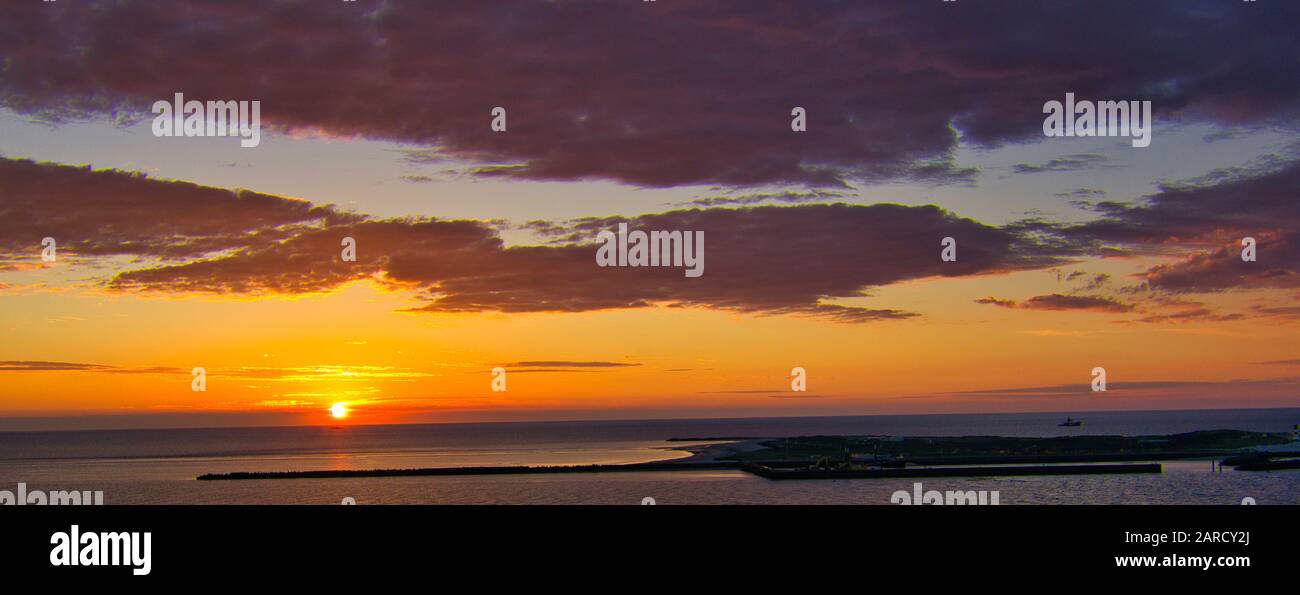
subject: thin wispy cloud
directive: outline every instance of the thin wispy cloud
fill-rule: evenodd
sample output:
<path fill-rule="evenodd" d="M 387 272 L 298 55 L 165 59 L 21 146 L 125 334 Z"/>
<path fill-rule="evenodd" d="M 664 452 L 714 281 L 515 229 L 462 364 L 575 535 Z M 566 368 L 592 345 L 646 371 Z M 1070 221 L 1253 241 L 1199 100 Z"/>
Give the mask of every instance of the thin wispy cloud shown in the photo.
<path fill-rule="evenodd" d="M 1096 169 L 1107 166 L 1109 160 L 1105 155 L 1091 154 L 1079 154 L 1053 159 L 1040 164 L 1026 163 L 1013 165 L 1013 172 L 1024 174 L 1054 172 L 1084 171 Z"/>
<path fill-rule="evenodd" d="M 1134 305 L 1122 303 L 1112 298 L 1100 296 L 1048 294 L 1035 296 L 1019 301 L 989 297 L 976 300 L 977 303 L 994 305 L 1006 308 L 1055 311 L 1070 310 L 1082 310 L 1100 312 L 1128 312 L 1134 309 Z"/>

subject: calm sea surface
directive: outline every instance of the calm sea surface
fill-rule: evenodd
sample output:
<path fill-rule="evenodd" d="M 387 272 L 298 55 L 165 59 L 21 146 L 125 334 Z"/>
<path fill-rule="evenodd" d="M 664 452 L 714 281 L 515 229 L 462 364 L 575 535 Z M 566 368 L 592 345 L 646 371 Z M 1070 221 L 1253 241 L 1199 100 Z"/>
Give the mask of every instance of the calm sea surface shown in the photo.
<path fill-rule="evenodd" d="M 1088 413 L 1082 428 L 1060 428 L 1061 414 L 1005 414 L 466 424 L 347 427 L 251 428 L 0 433 L 0 490 L 14 491 L 20 481 L 30 490 L 102 490 L 107 504 L 240 504 L 285 503 L 336 504 L 348 496 L 363 504 L 393 503 L 638 504 L 646 496 L 664 504 L 887 504 L 894 490 L 911 490 L 912 480 L 819 480 L 773 482 L 734 470 L 541 475 L 323 479 L 198 482 L 195 476 L 214 472 L 642 462 L 687 456 L 669 438 L 735 436 L 765 437 L 828 434 L 1053 436 L 1067 434 L 1163 434 L 1212 429 L 1286 431 L 1300 421 L 1300 409 Z M 925 489 L 998 490 L 1002 504 L 1082 503 L 1087 504 L 1235 504 L 1250 496 L 1260 504 L 1300 504 L 1300 471 L 1212 473 L 1210 461 L 1171 461 L 1159 475 L 922 479 Z"/>

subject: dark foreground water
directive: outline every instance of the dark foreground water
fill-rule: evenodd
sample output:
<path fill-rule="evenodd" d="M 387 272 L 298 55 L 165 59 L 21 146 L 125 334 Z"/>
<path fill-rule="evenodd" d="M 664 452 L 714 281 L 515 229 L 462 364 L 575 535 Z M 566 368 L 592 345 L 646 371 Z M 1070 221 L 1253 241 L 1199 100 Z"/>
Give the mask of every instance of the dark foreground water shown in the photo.
<path fill-rule="evenodd" d="M 912 480 L 817 480 L 773 482 L 737 471 L 278 480 L 198 482 L 195 476 L 212 472 L 641 462 L 685 456 L 667 438 L 737 436 L 784 436 L 830 434 L 1050 436 L 1068 434 L 1162 434 L 1211 429 L 1286 431 L 1300 421 L 1300 409 L 1088 413 L 1082 428 L 1059 428 L 1060 414 L 1004 414 L 473 424 L 343 427 L 252 428 L 0 433 L 0 490 L 16 491 L 20 481 L 30 490 L 101 490 L 107 504 L 191 504 L 338 503 L 347 496 L 361 503 L 591 503 L 638 504 L 647 496 L 662 504 L 887 504 L 894 490 L 912 490 Z M 1002 504 L 1238 504 L 1247 496 L 1262 504 L 1300 504 L 1300 471 L 1213 473 L 1209 460 L 1166 462 L 1163 474 L 921 480 L 925 490 L 998 490 Z"/>

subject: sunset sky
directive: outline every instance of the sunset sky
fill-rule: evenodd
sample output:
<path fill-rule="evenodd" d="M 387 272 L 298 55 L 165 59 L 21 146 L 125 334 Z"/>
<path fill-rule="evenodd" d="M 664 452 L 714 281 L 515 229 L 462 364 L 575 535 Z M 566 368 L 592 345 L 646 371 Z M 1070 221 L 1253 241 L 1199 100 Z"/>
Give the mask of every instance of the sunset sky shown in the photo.
<path fill-rule="evenodd" d="M 431 422 L 1300 406 L 1300 35 L 1300 4 L 1268 1 L 1066 2 L 689 2 L 682 0 L 407 2 L 23 2 L 0 9 L 0 429 Z M 156 138 L 149 106 L 180 92 L 188 99 L 261 101 L 261 146 L 244 149 L 236 138 Z M 597 234 L 621 224 L 644 230 L 699 230 L 705 233 L 705 274 L 689 279 L 677 268 L 603 268 L 596 265 Z M 1043 105 L 1070 93 L 1089 100 L 1152 101 L 1155 122 L 1150 148 L 1134 148 L 1127 137 L 1044 137 Z M 508 391 L 492 392 L 490 370 L 507 368 Z M 957 262 L 940 261 L 943 237 L 957 240 Z M 790 391 L 793 367 L 807 370 L 807 392 Z M 343 237 L 356 238 L 356 263 L 339 258 Z M 508 131 L 489 128 L 496 106 L 507 108 Z M 1096 366 L 1107 369 L 1107 392 L 1089 389 Z M 791 131 L 793 107 L 807 110 L 807 131 Z M 190 390 L 194 367 L 207 370 L 206 392 Z M 57 240 L 57 261 L 41 260 L 44 237 Z M 1243 262 L 1241 240 L 1257 241 L 1257 261 Z M 341 422 L 328 412 L 338 402 L 351 411 Z"/>

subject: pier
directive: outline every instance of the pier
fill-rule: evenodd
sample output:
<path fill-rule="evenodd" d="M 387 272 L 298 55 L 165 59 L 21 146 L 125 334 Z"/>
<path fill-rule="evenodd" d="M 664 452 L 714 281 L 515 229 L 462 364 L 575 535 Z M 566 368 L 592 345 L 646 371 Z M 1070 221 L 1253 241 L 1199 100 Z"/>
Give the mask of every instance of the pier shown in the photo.
<path fill-rule="evenodd" d="M 796 466 L 786 460 L 763 463 L 747 463 L 731 461 L 691 462 L 670 462 L 600 465 L 460 467 L 357 470 L 328 470 L 265 472 L 241 472 L 206 474 L 196 477 L 200 481 L 353 478 L 435 476 L 511 475 L 530 474 L 691 471 L 725 469 L 741 470 L 770 480 L 817 479 L 951 477 L 1118 474 L 1123 473 L 1162 473 L 1161 464 L 1050 464 L 1007 466 L 984 466 L 955 464 L 948 466 L 887 467 L 836 469 L 810 467 L 806 463 Z"/>

